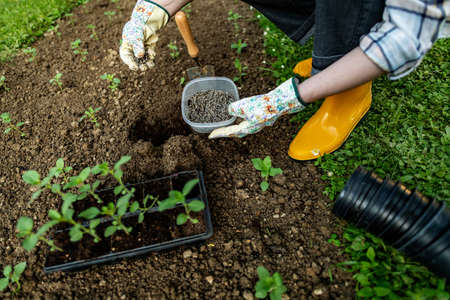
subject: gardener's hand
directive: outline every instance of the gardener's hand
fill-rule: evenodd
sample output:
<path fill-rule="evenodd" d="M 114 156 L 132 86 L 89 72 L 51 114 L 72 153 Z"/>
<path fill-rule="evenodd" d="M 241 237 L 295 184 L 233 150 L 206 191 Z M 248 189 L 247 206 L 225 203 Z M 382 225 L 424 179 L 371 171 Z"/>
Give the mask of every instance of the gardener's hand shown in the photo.
<path fill-rule="evenodd" d="M 256 133 L 266 126 L 270 126 L 282 115 L 297 112 L 303 109 L 305 105 L 301 98 L 297 88 L 298 81 L 295 77 L 288 80 L 267 94 L 259 95 L 243 99 L 234 103 L 230 104 L 228 109 L 230 115 L 236 116 L 245 119 L 240 124 L 216 129 L 209 135 L 209 139 L 225 137 L 243 137 L 247 135 Z"/>
<path fill-rule="evenodd" d="M 154 49 L 158 38 L 157 31 L 166 25 L 170 17 L 168 13 L 165 9 L 153 2 L 148 0 L 138 0 L 134 9 L 130 20 L 125 25 L 123 29 L 122 39 L 122 43 L 120 47 L 120 56 L 124 63 L 128 65 L 130 69 L 135 71 L 139 70 L 144 71 L 154 66 L 153 60 L 156 54 Z"/>

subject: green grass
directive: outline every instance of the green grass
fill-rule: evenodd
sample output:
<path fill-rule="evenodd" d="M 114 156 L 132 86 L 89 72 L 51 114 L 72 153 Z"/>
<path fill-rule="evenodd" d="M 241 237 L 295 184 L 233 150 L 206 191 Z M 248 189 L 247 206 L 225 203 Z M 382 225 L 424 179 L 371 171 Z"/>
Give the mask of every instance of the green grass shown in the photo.
<path fill-rule="evenodd" d="M 384 77 L 374 81 L 372 106 L 364 121 L 356 128 L 347 141 L 339 150 L 316 161 L 316 165 L 323 170 L 323 177 L 328 183 L 325 192 L 332 200 L 343 187 L 350 174 L 355 170 L 358 165 L 362 165 L 382 176 L 388 176 L 395 180 L 400 180 L 411 189 L 416 188 L 426 195 L 446 202 L 450 197 L 450 128 L 448 121 L 450 117 L 449 107 L 450 39 L 438 41 L 417 70 L 408 76 L 397 81 L 391 81 Z M 408 259 L 376 237 L 349 225 L 340 239 L 340 248 L 348 254 L 350 261 L 344 262 L 339 266 L 351 271 L 356 282 L 356 298 L 396 299 L 450 299 L 445 281 L 438 278 L 424 267 Z M 265 52 L 277 59 L 272 63 L 271 72 L 279 83 L 293 76 L 292 70 L 296 63 L 311 56 L 312 40 L 302 47 L 293 42 L 262 15 L 256 14 L 258 19 L 265 32 Z M 293 126 L 301 126 L 319 107 L 321 103 L 316 103 L 294 116 L 291 120 Z"/>
<path fill-rule="evenodd" d="M 40 36 L 52 27 L 55 21 L 71 11 L 73 7 L 87 2 L 90 0 L 0 0 L 0 61 L 12 58 L 17 49 L 30 45 L 33 42 Z"/>

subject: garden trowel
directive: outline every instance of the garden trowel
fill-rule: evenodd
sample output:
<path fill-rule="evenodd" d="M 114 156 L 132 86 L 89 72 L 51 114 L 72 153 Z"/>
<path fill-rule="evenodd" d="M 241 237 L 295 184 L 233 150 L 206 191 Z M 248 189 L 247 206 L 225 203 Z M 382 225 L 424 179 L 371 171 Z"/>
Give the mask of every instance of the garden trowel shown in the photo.
<path fill-rule="evenodd" d="M 188 53 L 193 59 L 197 65 L 196 67 L 192 67 L 186 70 L 188 81 L 199 77 L 215 76 L 214 66 L 210 65 L 201 66 L 198 59 L 199 49 L 195 43 L 189 23 L 187 17 L 184 12 L 180 11 L 175 14 L 175 21 L 180 32 L 185 42 L 187 47 Z"/>

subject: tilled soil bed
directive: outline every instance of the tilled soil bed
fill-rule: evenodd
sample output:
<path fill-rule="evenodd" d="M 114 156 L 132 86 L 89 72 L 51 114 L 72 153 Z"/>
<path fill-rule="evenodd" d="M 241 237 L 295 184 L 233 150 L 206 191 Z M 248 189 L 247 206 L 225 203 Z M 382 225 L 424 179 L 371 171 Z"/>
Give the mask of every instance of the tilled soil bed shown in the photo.
<path fill-rule="evenodd" d="M 73 15 L 61 21 L 57 33 L 49 33 L 35 44 L 37 56 L 32 63 L 23 55 L 1 66 L 0 75 L 5 75 L 8 91 L 0 90 L 0 112 L 9 112 L 15 122 L 24 121 L 25 139 L 14 133 L 0 135 L 0 254 L 2 266 L 27 260 L 20 297 L 58 299 L 69 298 L 148 299 L 253 299 L 253 287 L 257 280 L 256 268 L 260 265 L 282 274 L 290 299 L 350 299 L 353 294 L 353 283 L 349 274 L 333 269 L 333 281 L 329 276 L 328 269 L 345 259 L 341 249 L 326 242 L 332 233 L 339 231 L 336 220 L 331 214 L 330 201 L 323 193 L 324 184 L 312 162 L 295 162 L 287 156 L 288 145 L 298 128 L 285 117 L 256 135 L 241 139 L 208 140 L 206 136 L 194 134 L 182 120 L 180 108 L 182 71 L 194 65 L 187 53 L 173 21 L 161 32 L 155 68 L 144 73 L 133 73 L 119 60 L 118 51 L 122 28 L 134 7 L 134 1 L 111 2 L 104 0 L 94 0 L 74 10 Z M 30 254 L 24 251 L 15 235 L 15 224 L 20 216 L 31 216 L 39 226 L 47 221 L 47 211 L 60 206 L 59 199 L 46 194 L 30 205 L 31 190 L 21 179 L 22 172 L 31 169 L 45 174 L 60 156 L 77 171 L 104 161 L 114 162 L 124 155 L 132 155 L 132 160 L 125 168 L 125 181 L 134 182 L 183 170 L 203 169 L 215 234 L 206 244 L 189 246 L 151 254 L 143 258 L 124 260 L 112 265 L 97 266 L 78 273 L 54 273 L 47 275 L 42 271 L 48 248 L 42 244 Z M 269 57 L 264 54 L 262 32 L 248 6 L 236 1 L 203 0 L 194 2 L 190 14 L 192 29 L 199 44 L 201 64 L 213 64 L 218 75 L 232 77 L 236 75 L 233 63 L 238 54 L 229 46 L 240 38 L 249 45 L 239 57 L 242 63 L 248 66 L 248 74 L 239 85 L 241 98 L 262 93 L 275 87 L 274 79 L 259 69 Z M 268 192 L 261 192 L 259 175 L 249 159 L 271 155 L 274 166 L 284 169 L 284 174 L 273 179 Z M 90 106 L 103 108 L 98 112 L 99 128 L 86 121 L 78 122 L 84 111 Z M 103 73 L 115 74 L 121 81 L 118 91 L 108 90 L 108 83 L 100 78 Z M 80 47 L 88 51 L 85 63 L 72 51 L 70 43 L 80 38 Z M 240 14 L 238 34 L 227 18 L 229 9 Z M 171 57 L 167 45 L 174 41 L 182 53 L 175 59 Z M 48 82 L 58 72 L 62 73 L 63 90 Z M 94 24 L 99 40 L 92 39 L 88 24 Z M 113 10 L 117 13 L 109 20 L 103 13 Z M 9 293 L 3 293 L 0 298 L 12 297 Z"/>

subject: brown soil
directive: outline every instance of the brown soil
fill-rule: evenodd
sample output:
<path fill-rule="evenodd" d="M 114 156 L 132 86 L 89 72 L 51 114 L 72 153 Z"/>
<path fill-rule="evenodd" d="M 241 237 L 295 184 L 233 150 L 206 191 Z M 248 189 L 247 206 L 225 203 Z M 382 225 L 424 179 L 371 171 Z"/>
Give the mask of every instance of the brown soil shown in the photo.
<path fill-rule="evenodd" d="M 60 21 L 60 35 L 50 34 L 36 42 L 37 56 L 31 64 L 23 54 L 10 63 L 0 66 L 10 91 L 0 91 L 0 112 L 10 112 L 13 120 L 27 122 L 23 129 L 29 135 L 22 139 L 18 134 L 0 135 L 0 254 L 2 265 L 27 261 L 28 267 L 24 274 L 22 292 L 18 297 L 58 299 L 66 298 L 150 299 L 250 299 L 257 279 L 256 268 L 260 265 L 281 273 L 291 299 L 352 299 L 353 283 L 349 274 L 333 269 L 333 282 L 327 272 L 336 263 L 345 260 L 342 250 L 326 242 L 332 232 L 339 231 L 335 218 L 331 215 L 329 199 L 323 195 L 323 183 L 313 163 L 291 161 L 287 155 L 288 144 L 298 129 L 285 117 L 256 135 L 241 139 L 208 140 L 205 136 L 193 134 L 182 120 L 180 108 L 182 87 L 179 83 L 183 71 L 194 65 L 184 48 L 173 21 L 161 33 L 155 69 L 142 73 L 133 73 L 121 62 L 117 52 L 122 29 L 131 12 L 135 1 L 124 1 L 114 4 L 106 0 L 95 0 L 74 10 L 73 16 Z M 83 272 L 43 274 L 43 268 L 48 249 L 42 244 L 30 254 L 24 251 L 15 235 L 15 224 L 21 215 L 31 216 L 39 226 L 47 221 L 47 210 L 59 207 L 59 199 L 46 194 L 32 204 L 28 203 L 32 190 L 20 179 L 23 172 L 32 168 L 44 174 L 60 156 L 77 170 L 105 161 L 113 163 L 126 153 L 134 158 L 125 169 L 126 181 L 131 182 L 184 170 L 203 168 L 215 233 L 204 245 L 182 247 L 169 251 L 153 253 L 143 258 L 123 260 L 116 264 L 93 267 Z M 249 67 L 248 74 L 240 85 L 241 97 L 263 93 L 273 88 L 275 81 L 259 69 L 264 59 L 262 32 L 247 5 L 231 0 L 204 0 L 194 2 L 190 16 L 192 29 L 199 44 L 201 64 L 213 64 L 218 75 L 232 77 L 237 74 L 232 63 L 238 54 L 229 46 L 240 38 L 249 45 L 238 58 Z M 249 159 L 270 155 L 275 166 L 283 168 L 284 174 L 273 179 L 269 191 L 262 193 L 259 188 L 260 178 Z M 102 108 L 98 114 L 99 128 L 88 122 L 78 120 L 89 106 Z M 118 91 L 112 92 L 100 75 L 113 72 L 121 81 Z M 82 39 L 81 48 L 89 50 L 86 61 L 73 54 L 69 44 L 78 38 Z M 237 34 L 227 18 L 229 9 L 245 17 L 239 20 L 241 31 Z M 171 59 L 167 45 L 175 41 L 181 50 L 180 58 Z M 63 90 L 48 83 L 58 71 L 62 73 Z M 99 41 L 91 39 L 87 24 L 95 24 Z M 117 13 L 110 22 L 103 12 L 115 9 Z M 0 294 L 1 299 L 11 297 L 9 293 Z"/>

